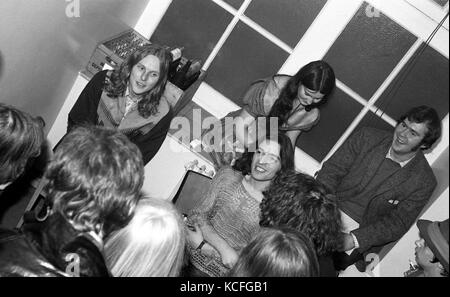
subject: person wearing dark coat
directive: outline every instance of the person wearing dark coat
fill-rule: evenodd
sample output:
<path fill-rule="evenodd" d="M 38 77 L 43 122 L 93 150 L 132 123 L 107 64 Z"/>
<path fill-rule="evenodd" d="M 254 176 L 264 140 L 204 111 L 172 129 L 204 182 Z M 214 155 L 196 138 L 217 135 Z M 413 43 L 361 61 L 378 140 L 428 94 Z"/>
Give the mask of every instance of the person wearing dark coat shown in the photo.
<path fill-rule="evenodd" d="M 79 127 L 67 134 L 56 150 L 53 159 L 48 166 L 45 176 L 47 180 L 46 197 L 50 206 L 46 216 L 33 219 L 27 219 L 21 230 L 12 230 L 0 229 L 0 276 L 110 276 L 103 255 L 103 241 L 111 232 L 123 227 L 130 221 L 138 201 L 144 177 L 144 170 L 142 156 L 137 146 L 130 142 L 125 135 L 112 129 L 100 127 Z"/>
<path fill-rule="evenodd" d="M 99 125 L 116 129 L 127 136 L 142 152 L 145 165 L 156 155 L 164 140 L 170 127 L 170 123 L 174 115 L 170 95 L 165 92 L 169 67 L 172 56 L 165 48 L 156 44 L 151 44 L 140 47 L 133 53 L 117 69 L 101 71 L 94 75 L 82 92 L 68 115 L 68 131 L 79 125 L 86 124 Z"/>
<path fill-rule="evenodd" d="M 337 270 L 344 270 L 350 265 L 355 263 L 359 271 L 364 271 L 367 263 L 363 260 L 370 253 L 378 253 L 382 247 L 401 238 L 410 228 L 428 201 L 437 184 L 435 176 L 422 151 L 431 148 L 434 143 L 441 135 L 441 123 L 436 111 L 432 108 L 425 106 L 420 106 L 411 109 L 400 118 L 393 132 L 370 128 L 363 128 L 352 135 L 323 165 L 316 178 L 337 196 L 340 209 L 358 223 L 359 227 L 348 233 L 343 233 L 340 248 L 341 253 L 335 253 L 335 262 Z"/>

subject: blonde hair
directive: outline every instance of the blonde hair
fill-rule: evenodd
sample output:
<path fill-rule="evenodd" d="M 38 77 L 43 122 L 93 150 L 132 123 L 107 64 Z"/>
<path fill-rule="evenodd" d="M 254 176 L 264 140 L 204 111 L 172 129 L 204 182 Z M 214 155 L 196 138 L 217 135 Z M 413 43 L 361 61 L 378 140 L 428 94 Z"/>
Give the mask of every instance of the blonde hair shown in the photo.
<path fill-rule="evenodd" d="M 155 277 L 178 276 L 183 262 L 185 242 L 185 235 L 184 226 L 180 215 L 172 203 L 158 199 L 145 198 L 139 202 L 134 215 L 129 224 L 125 227 L 112 233 L 105 242 L 105 256 L 106 262 L 113 276 L 118 277 Z"/>

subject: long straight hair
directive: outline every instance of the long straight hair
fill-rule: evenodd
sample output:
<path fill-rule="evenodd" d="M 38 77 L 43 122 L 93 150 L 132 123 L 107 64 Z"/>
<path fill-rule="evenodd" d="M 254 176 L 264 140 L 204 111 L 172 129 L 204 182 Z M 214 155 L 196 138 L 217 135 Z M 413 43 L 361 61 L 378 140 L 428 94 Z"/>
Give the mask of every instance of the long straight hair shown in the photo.
<path fill-rule="evenodd" d="M 282 90 L 277 100 L 276 100 L 269 113 L 269 117 L 279 117 L 279 127 L 286 123 L 293 106 L 293 103 L 298 94 L 298 90 L 301 85 L 315 92 L 319 92 L 325 96 L 319 103 L 308 105 L 304 108 L 308 111 L 325 103 L 329 94 L 331 93 L 335 85 L 335 75 L 331 66 L 324 61 L 320 60 L 311 62 L 304 66 L 291 78 L 289 80 Z"/>
<path fill-rule="evenodd" d="M 167 80 L 169 68 L 172 57 L 169 51 L 157 44 L 151 44 L 143 46 L 130 55 L 126 61 L 113 71 L 109 80 L 104 87 L 109 97 L 116 98 L 125 94 L 133 67 L 148 55 L 154 55 L 160 60 L 160 76 L 155 86 L 145 94 L 138 104 L 138 111 L 141 116 L 145 118 L 157 114 L 159 102 L 161 97 L 164 92 Z"/>
<path fill-rule="evenodd" d="M 178 276 L 183 262 L 185 242 L 185 235 L 184 226 L 181 219 L 181 215 L 171 203 L 163 200 L 146 198 L 139 202 L 134 215 L 130 223 L 125 227 L 115 232 L 106 240 L 105 247 L 105 256 L 106 262 L 113 276 L 122 277 L 157 277 Z"/>

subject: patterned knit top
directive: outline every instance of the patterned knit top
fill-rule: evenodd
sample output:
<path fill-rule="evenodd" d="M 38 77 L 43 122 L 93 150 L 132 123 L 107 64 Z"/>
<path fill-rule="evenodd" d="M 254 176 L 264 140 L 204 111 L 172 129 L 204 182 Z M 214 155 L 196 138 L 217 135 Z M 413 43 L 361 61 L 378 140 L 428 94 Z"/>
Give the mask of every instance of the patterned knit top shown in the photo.
<path fill-rule="evenodd" d="M 209 189 L 198 208 L 192 210 L 189 216 L 189 221 L 194 224 L 202 225 L 208 223 L 214 230 L 221 237 L 238 253 L 249 243 L 259 230 L 260 201 L 252 195 L 250 193 L 243 184 L 243 176 L 238 172 L 227 166 L 220 169 L 216 174 Z M 213 257 L 204 255 L 199 251 L 189 247 L 192 264 L 198 269 L 211 276 L 223 276 L 228 272 L 228 268 L 223 265 L 219 253 Z"/>

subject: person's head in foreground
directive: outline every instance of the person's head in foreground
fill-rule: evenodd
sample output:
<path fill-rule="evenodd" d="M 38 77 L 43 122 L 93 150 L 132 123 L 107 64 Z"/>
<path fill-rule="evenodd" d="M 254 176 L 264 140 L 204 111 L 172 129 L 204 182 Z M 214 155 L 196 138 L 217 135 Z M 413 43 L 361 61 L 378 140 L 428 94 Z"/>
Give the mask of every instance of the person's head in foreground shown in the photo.
<path fill-rule="evenodd" d="M 181 216 L 173 204 L 167 201 L 157 199 L 145 198 L 139 202 L 133 217 L 129 224 L 123 228 L 112 233 L 110 237 L 106 240 L 105 249 L 105 254 L 106 262 L 113 276 L 120 277 L 157 277 L 178 276 L 183 262 L 185 242 L 185 236 L 184 225 L 182 221 Z"/>
<path fill-rule="evenodd" d="M 420 234 L 420 239 L 415 242 L 416 246 L 415 250 L 416 260 L 417 264 L 423 269 L 424 276 L 435 277 L 444 276 L 448 277 L 449 265 L 449 219 L 442 222 L 437 221 L 433 222 L 426 220 L 418 220 L 417 224 Z"/>
<path fill-rule="evenodd" d="M 244 248 L 240 254 L 239 259 L 229 273 L 229 276 L 238 277 L 317 277 L 319 274 L 319 268 L 317 258 L 311 241 L 304 234 L 288 228 L 262 228 L 255 238 Z"/>

